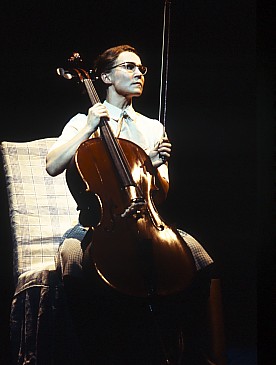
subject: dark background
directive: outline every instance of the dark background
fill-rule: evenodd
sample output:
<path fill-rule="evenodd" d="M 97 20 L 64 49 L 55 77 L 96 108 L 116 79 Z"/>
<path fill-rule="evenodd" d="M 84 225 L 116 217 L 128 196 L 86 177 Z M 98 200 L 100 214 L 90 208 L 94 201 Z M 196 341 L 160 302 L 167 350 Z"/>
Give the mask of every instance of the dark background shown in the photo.
<path fill-rule="evenodd" d="M 266 342 L 259 350 L 259 357 L 266 357 L 271 342 L 266 329 L 273 330 L 271 292 L 273 268 L 273 165 L 275 104 L 275 34 L 273 28 L 274 13 L 273 2 L 201 0 L 174 0 L 171 6 L 171 27 L 167 119 L 167 129 L 173 148 L 170 166 L 171 190 L 162 211 L 165 218 L 196 237 L 216 261 L 218 273 L 222 282 L 227 348 L 255 351 L 259 336 L 264 335 Z M 164 2 L 155 0 L 131 1 L 40 1 L 2 1 L 1 20 L 2 33 L 1 50 L 1 140 L 24 141 L 59 135 L 67 120 L 79 111 L 86 112 L 89 102 L 76 85 L 57 76 L 55 68 L 66 66 L 66 60 L 76 49 L 90 68 L 94 58 L 106 48 L 119 44 L 128 43 L 139 49 L 143 63 L 149 67 L 143 96 L 134 101 L 134 107 L 139 111 L 154 118 L 158 116 L 161 53 Z M 12 292 L 11 267 L 11 251 L 6 215 L 1 213 L 1 271 L 3 279 L 1 326 L 6 337 L 10 296 Z M 267 303 L 262 300 L 268 293 L 271 300 Z M 5 196 L 0 198 L 6 208 Z"/>

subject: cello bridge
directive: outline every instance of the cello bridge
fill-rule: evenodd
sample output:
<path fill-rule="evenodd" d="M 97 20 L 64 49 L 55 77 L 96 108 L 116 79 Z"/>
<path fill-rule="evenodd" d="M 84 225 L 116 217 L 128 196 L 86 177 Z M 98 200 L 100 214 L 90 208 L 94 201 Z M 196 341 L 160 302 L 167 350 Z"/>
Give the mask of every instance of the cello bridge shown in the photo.
<path fill-rule="evenodd" d="M 132 199 L 130 206 L 126 208 L 124 212 L 121 215 L 122 218 L 126 218 L 127 217 L 132 216 L 136 219 L 142 218 L 144 214 L 146 209 L 147 204 L 143 198 L 136 198 Z"/>

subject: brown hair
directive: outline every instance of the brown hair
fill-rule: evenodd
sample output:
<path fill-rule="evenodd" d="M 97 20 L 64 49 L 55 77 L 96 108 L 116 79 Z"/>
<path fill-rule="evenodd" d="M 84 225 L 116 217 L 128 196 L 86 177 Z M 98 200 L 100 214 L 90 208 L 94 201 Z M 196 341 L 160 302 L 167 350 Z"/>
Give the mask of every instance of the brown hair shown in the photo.
<path fill-rule="evenodd" d="M 115 62 L 119 55 L 123 52 L 132 52 L 136 54 L 137 54 L 137 52 L 135 48 L 129 45 L 120 45 L 108 49 L 98 56 L 94 63 L 94 68 L 97 75 L 99 76 L 104 72 L 108 71 L 111 67 L 115 65 Z"/>

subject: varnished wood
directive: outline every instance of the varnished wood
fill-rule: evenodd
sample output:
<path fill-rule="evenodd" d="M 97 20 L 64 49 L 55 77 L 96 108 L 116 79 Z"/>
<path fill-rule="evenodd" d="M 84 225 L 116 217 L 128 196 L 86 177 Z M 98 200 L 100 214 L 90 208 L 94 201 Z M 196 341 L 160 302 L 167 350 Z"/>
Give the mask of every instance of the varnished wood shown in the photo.
<path fill-rule="evenodd" d="M 97 195 L 101 209 L 100 219 L 94 230 L 93 239 L 88 248 L 90 261 L 85 265 L 91 265 L 91 269 L 95 269 L 103 280 L 109 285 L 115 289 L 129 295 L 141 296 L 156 295 L 168 295 L 182 290 L 188 287 L 192 280 L 195 273 L 195 267 L 192 255 L 186 243 L 176 229 L 168 226 L 159 215 L 151 198 L 152 192 L 156 190 L 154 182 L 155 171 L 147 154 L 138 145 L 123 139 L 117 139 L 127 158 L 131 173 L 135 182 L 139 187 L 139 192 L 142 191 L 146 203 L 140 214 L 135 212 L 123 218 L 122 215 L 129 205 L 132 197 L 136 198 L 136 191 L 132 192 L 123 189 L 118 178 L 117 172 L 101 139 L 97 138 L 83 142 L 75 155 L 74 162 L 77 168 L 70 170 L 79 173 L 84 183 L 82 189 Z M 74 197 L 79 196 L 79 192 L 73 191 L 81 187 L 76 187 L 74 183 L 76 179 L 68 169 L 67 177 L 68 185 Z"/>

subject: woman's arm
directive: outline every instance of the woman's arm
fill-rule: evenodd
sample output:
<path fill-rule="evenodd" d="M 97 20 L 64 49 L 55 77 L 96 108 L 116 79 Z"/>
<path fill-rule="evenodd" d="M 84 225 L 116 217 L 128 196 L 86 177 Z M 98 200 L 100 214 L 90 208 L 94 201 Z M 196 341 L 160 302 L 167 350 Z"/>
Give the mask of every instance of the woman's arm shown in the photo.
<path fill-rule="evenodd" d="M 100 121 L 101 117 L 109 117 L 108 112 L 106 108 L 103 104 L 97 103 L 89 109 L 86 123 L 84 127 L 78 131 L 76 129 L 76 133 L 71 139 L 54 149 L 49 152 L 46 158 L 46 169 L 50 176 L 55 176 L 61 173 L 66 169 L 68 164 L 76 152 L 80 144 L 91 136 L 96 130 Z"/>
<path fill-rule="evenodd" d="M 162 204 L 166 199 L 169 189 L 169 184 L 168 177 L 163 176 L 168 174 L 167 173 L 167 170 L 165 174 L 164 174 L 161 167 L 158 169 L 156 169 L 155 181 L 155 185 L 157 189 L 153 191 L 153 199 L 155 204 L 158 205 Z M 167 169 L 168 167 L 164 165 L 161 166 Z"/>
<path fill-rule="evenodd" d="M 49 152 L 46 158 L 46 169 L 50 176 L 54 176 L 58 175 L 64 171 L 77 150 L 80 144 L 85 140 L 90 137 L 91 133 L 91 129 L 86 127 L 81 130 L 70 140 L 54 149 Z"/>
<path fill-rule="evenodd" d="M 156 168 L 155 183 L 157 190 L 153 193 L 154 202 L 157 204 L 161 204 L 166 198 L 168 193 L 169 187 L 168 159 L 170 158 L 171 152 L 171 144 L 167 138 L 163 138 L 157 145 L 154 150 L 151 151 L 149 155 L 152 161 L 153 166 Z"/>

